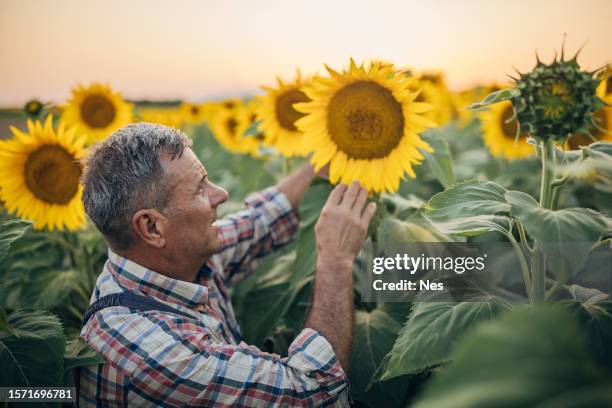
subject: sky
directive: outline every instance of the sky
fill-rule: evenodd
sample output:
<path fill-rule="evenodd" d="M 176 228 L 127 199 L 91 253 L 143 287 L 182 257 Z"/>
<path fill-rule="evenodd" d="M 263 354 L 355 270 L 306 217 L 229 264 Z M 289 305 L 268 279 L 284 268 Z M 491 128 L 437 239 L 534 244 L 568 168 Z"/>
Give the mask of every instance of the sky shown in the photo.
<path fill-rule="evenodd" d="M 492 81 L 504 81 L 515 67 L 523 72 L 534 66 L 536 50 L 544 61 L 550 60 L 561 46 L 563 34 L 567 32 L 566 53 L 572 55 L 585 43 L 578 62 L 586 68 L 594 69 L 612 61 L 612 0 L 382 0 L 370 1 L 310 0 L 306 1 L 274 0 L 176 0 L 172 1 L 150 0 L 0 0 L 0 107 L 20 106 L 29 98 L 36 97 L 46 102 L 63 102 L 77 83 L 106 82 L 128 99 L 180 99 L 199 101 L 229 96 L 245 96 L 260 92 L 260 85 L 273 85 L 276 75 L 290 80 L 298 67 L 305 74 L 321 73 L 325 63 L 340 70 L 352 57 L 358 62 L 374 58 L 390 61 L 400 66 L 444 71 L 450 87 L 455 90 Z"/>

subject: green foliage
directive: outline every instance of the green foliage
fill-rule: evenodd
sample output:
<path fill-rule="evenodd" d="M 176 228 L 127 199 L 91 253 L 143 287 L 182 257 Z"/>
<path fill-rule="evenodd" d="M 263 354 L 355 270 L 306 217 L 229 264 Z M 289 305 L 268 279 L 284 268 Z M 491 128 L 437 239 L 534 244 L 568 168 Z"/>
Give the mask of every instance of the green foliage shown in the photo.
<path fill-rule="evenodd" d="M 509 100 L 515 97 L 519 94 L 517 90 L 513 88 L 509 88 L 493 92 L 486 96 L 482 101 L 469 105 L 466 109 L 475 110 L 479 110 L 493 104 L 504 101 Z"/>
<path fill-rule="evenodd" d="M 508 307 L 506 303 L 497 298 L 484 295 L 479 298 L 474 298 L 472 302 L 438 302 L 432 301 L 415 303 L 409 318 L 400 332 L 392 350 L 388 353 L 378 374 L 380 380 L 390 379 L 401 375 L 418 373 L 451 360 L 450 354 L 456 342 L 471 328 L 481 321 L 489 320 Z"/>
<path fill-rule="evenodd" d="M 560 277 L 572 270 L 576 272 L 586 258 L 591 245 L 573 245 L 569 260 L 567 254 L 568 243 L 585 243 L 590 244 L 596 242 L 601 236 L 606 231 L 612 226 L 612 220 L 593 210 L 582 208 L 572 208 L 557 210 L 551 210 L 543 208 L 530 196 L 524 193 L 516 191 L 510 191 L 505 194 L 506 199 L 511 207 L 511 214 L 520 220 L 529 235 L 538 242 L 542 243 L 542 247 L 555 273 Z"/>
<path fill-rule="evenodd" d="M 442 186 L 446 189 L 455 183 L 455 177 L 452 157 L 449 150 L 448 142 L 435 130 L 431 130 L 421 135 L 422 139 L 430 145 L 434 151 L 431 153 L 422 149 L 419 151 L 424 155 L 425 161 Z"/>
<path fill-rule="evenodd" d="M 467 236 L 479 235 L 485 232 L 496 231 L 504 233 L 508 230 L 509 219 L 506 215 L 497 215 L 509 213 L 509 206 L 504 197 L 505 189 L 494 182 L 483 182 L 472 180 L 456 184 L 450 188 L 433 196 L 426 204 L 424 214 L 439 231 L 446 234 L 455 234 Z"/>
<path fill-rule="evenodd" d="M 362 310 L 357 311 L 355 315 L 355 337 L 351 362 L 352 369 L 349 374 L 349 378 L 353 391 L 352 398 L 375 407 L 381 401 L 385 401 L 385 406 L 396 407 L 403 406 L 407 391 L 405 381 L 401 379 L 385 382 L 376 382 L 369 387 L 371 379 L 383 358 L 391 349 L 406 317 L 410 309 L 410 303 L 403 302 L 385 304 L 377 307 L 370 311 Z"/>
<path fill-rule="evenodd" d="M 0 331 L 0 379 L 0 386 L 46 386 L 50 387 L 63 385 L 63 379 L 65 340 L 62 325 L 57 317 L 45 311 L 19 310 L 9 315 L 6 322 L 11 328 L 10 332 Z"/>
<path fill-rule="evenodd" d="M 15 219 L 11 220 L 0 222 L 0 261 L 2 261 L 6 256 L 13 242 L 18 239 L 31 228 L 32 224 L 31 222 L 22 220 Z"/>
<path fill-rule="evenodd" d="M 536 308 L 516 311 L 507 314 L 500 319 L 481 325 L 458 343 L 452 355 L 453 362 L 433 380 L 415 406 L 420 408 L 433 407 L 523 407 L 530 406 L 555 407 L 610 406 L 612 402 L 612 376 L 609 370 L 595 360 L 589 350 L 579 327 L 569 314 L 558 307 L 542 306 Z"/>
<path fill-rule="evenodd" d="M 74 370 L 77 368 L 87 366 L 100 364 L 104 362 L 103 357 L 80 338 L 77 338 L 70 340 L 66 343 L 64 359 L 64 384 L 69 385 L 73 385 L 74 379 Z"/>

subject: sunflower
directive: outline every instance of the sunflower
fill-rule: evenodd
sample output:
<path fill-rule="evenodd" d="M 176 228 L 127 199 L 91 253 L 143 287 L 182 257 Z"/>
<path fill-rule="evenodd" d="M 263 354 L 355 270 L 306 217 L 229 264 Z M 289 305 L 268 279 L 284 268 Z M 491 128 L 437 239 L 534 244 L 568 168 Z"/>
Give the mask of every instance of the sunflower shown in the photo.
<path fill-rule="evenodd" d="M 245 151 L 254 157 L 260 157 L 260 146 L 264 144 L 265 138 L 264 133 L 258 129 L 257 134 L 245 135 L 245 134 L 254 124 L 257 120 L 257 116 L 256 112 L 257 108 L 257 100 L 250 100 L 242 106 L 242 108 L 238 110 L 236 116 L 237 123 L 236 133 L 241 136 Z"/>
<path fill-rule="evenodd" d="M 179 110 L 183 120 L 185 123 L 194 124 L 199 124 L 203 122 L 207 119 L 207 106 L 203 104 L 191 103 L 184 102 L 180 105 Z"/>
<path fill-rule="evenodd" d="M 601 82 L 599 84 L 597 88 L 597 95 L 603 100 L 610 104 L 612 100 L 612 65 L 607 65 L 601 72 L 598 76 Z"/>
<path fill-rule="evenodd" d="M 9 212 L 16 212 L 19 217 L 33 221 L 35 229 L 64 229 L 75 230 L 83 226 L 85 222 L 84 208 L 81 199 L 83 188 L 79 181 L 82 169 L 79 160 L 83 156 L 84 136 L 77 137 L 77 128 L 68 128 L 61 122 L 56 131 L 52 128 L 52 118 L 50 114 L 44 124 L 27 120 L 28 133 L 11 126 L 14 138 L 0 142 L 0 196 Z"/>
<path fill-rule="evenodd" d="M 306 155 L 302 147 L 302 133 L 296 126 L 296 121 L 305 115 L 295 109 L 294 103 L 308 102 L 310 100 L 302 88 L 310 82 L 302 77 L 298 70 L 295 81 L 288 83 L 283 82 L 280 78 L 277 78 L 277 88 L 266 87 L 262 87 L 268 94 L 258 97 L 257 118 L 262 121 L 260 126 L 263 130 L 266 137 L 265 142 L 269 145 L 273 146 L 283 155 L 287 157 Z"/>
<path fill-rule="evenodd" d="M 430 119 L 437 124 L 441 125 L 447 123 L 451 118 L 451 113 L 449 101 L 443 91 L 439 87 L 428 81 L 414 80 L 410 82 L 410 86 L 409 86 L 412 91 L 417 92 L 416 102 L 421 102 L 426 103 L 432 106 L 432 109 L 424 113 L 424 116 Z"/>
<path fill-rule="evenodd" d="M 116 130 L 130 123 L 132 119 L 132 105 L 124 101 L 118 92 L 113 92 L 109 86 L 97 83 L 94 83 L 87 87 L 84 87 L 80 84 L 72 90 L 72 97 L 65 107 L 62 118 L 68 126 L 79 125 L 79 131 L 86 133 L 88 143 L 92 144 L 99 140 L 103 139 Z"/>
<path fill-rule="evenodd" d="M 317 77 L 304 91 L 311 101 L 294 105 L 297 111 L 307 115 L 296 122 L 297 128 L 304 133 L 302 141 L 307 151 L 313 151 L 311 162 L 317 171 L 330 162 L 330 181 L 348 183 L 357 180 L 370 192 L 396 191 L 405 172 L 414 179 L 413 165 L 419 165 L 424 158 L 418 148 L 431 152 L 430 146 L 419 137 L 419 133 L 434 125 L 424 114 L 431 109 L 430 105 L 416 101 L 417 93 L 411 90 L 413 78 L 394 73 L 391 68 L 374 63 L 367 68 L 357 65 L 351 60 L 350 68 L 340 73 L 327 67 L 330 78 Z"/>
<path fill-rule="evenodd" d="M 565 150 L 576 150 L 583 146 L 587 146 L 596 141 L 612 141 L 612 106 L 606 106 L 601 108 L 600 108 L 593 113 L 593 121 L 596 126 L 592 126 L 589 130 L 590 135 L 582 133 L 574 133 L 568 138 L 565 144 Z M 609 105 L 612 105 L 612 94 L 603 100 Z"/>
<path fill-rule="evenodd" d="M 531 155 L 535 153 L 535 148 L 531 145 L 527 143 L 527 134 L 521 134 L 516 142 L 515 141 L 518 128 L 518 123 L 514 117 L 514 111 L 512 105 L 509 101 L 505 101 L 489 106 L 490 110 L 478 113 L 482 124 L 484 143 L 494 156 L 509 159 L 520 159 Z"/>
<path fill-rule="evenodd" d="M 24 106 L 24 111 L 28 117 L 35 118 L 36 118 L 40 115 L 43 110 L 44 106 L 39 100 L 35 99 L 29 99 Z"/>
<path fill-rule="evenodd" d="M 175 109 L 146 108 L 140 109 L 138 114 L 143 122 L 147 122 L 151 123 L 160 124 L 170 127 L 177 128 L 177 129 L 182 127 L 184 122 L 184 117 L 180 111 Z"/>
<path fill-rule="evenodd" d="M 417 76 L 418 80 L 418 87 L 422 89 L 422 94 L 429 94 L 428 101 L 422 100 L 433 105 L 433 109 L 427 115 L 439 125 L 446 125 L 453 117 L 453 109 L 454 107 L 452 94 L 447 87 L 445 78 L 443 73 L 438 71 L 424 72 Z M 418 97 L 416 101 L 421 101 Z"/>
<path fill-rule="evenodd" d="M 209 123 L 210 128 L 216 138 L 223 147 L 230 151 L 238 153 L 255 153 L 258 145 L 257 140 L 251 137 L 244 137 L 242 132 L 248 128 L 243 126 L 241 131 L 240 120 L 243 115 L 241 112 L 244 108 L 242 103 L 238 104 L 234 104 L 232 108 L 226 108 L 220 107 L 211 119 Z"/>
<path fill-rule="evenodd" d="M 489 94 L 505 88 L 509 88 L 511 85 L 501 85 L 497 83 L 493 83 L 485 86 L 480 85 L 452 94 L 453 102 L 453 106 L 455 111 L 454 118 L 457 122 L 457 126 L 460 128 L 464 128 L 474 119 L 479 116 L 473 111 L 466 108 L 472 104 L 478 102 L 485 98 Z"/>

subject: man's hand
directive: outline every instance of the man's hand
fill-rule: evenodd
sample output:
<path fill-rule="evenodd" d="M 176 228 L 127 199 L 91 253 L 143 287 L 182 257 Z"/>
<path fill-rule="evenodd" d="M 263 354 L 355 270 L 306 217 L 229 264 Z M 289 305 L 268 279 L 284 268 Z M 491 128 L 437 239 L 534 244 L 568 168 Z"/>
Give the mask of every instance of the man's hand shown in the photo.
<path fill-rule="evenodd" d="M 359 186 L 358 182 L 353 182 L 349 188 L 342 184 L 337 185 L 330 194 L 315 227 L 315 231 L 318 260 L 325 263 L 339 264 L 347 264 L 351 265 L 362 246 L 369 224 L 376 210 L 376 203 L 371 203 L 364 209 L 367 197 L 367 191 Z"/>
<path fill-rule="evenodd" d="M 354 182 L 348 189 L 345 185 L 338 185 L 330 194 L 315 228 L 317 251 L 317 259 L 312 306 L 305 326 L 320 331 L 332 346 L 340 363 L 346 372 L 349 367 L 354 327 L 352 266 L 355 258 L 363 244 L 368 226 L 376 210 L 376 205 L 372 202 L 364 209 L 368 193 Z"/>

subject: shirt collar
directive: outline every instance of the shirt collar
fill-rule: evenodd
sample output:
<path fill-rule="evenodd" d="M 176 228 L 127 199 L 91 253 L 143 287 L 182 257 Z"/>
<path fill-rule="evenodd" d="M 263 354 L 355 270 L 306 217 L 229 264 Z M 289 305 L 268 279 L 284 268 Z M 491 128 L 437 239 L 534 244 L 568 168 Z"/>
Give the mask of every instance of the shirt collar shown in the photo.
<path fill-rule="evenodd" d="M 137 290 L 145 294 L 167 302 L 179 304 L 190 308 L 194 308 L 201 304 L 208 304 L 208 287 L 198 284 L 171 278 L 156 272 L 117 254 L 108 248 L 108 256 L 110 271 L 120 283 L 123 286 L 129 290 Z"/>

